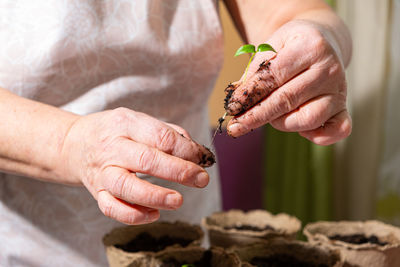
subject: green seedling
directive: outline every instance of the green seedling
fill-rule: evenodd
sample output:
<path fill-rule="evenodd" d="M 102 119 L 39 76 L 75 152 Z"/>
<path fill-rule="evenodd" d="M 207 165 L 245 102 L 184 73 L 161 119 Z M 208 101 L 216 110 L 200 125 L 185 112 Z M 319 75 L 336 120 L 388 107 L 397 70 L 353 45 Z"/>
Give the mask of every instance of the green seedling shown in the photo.
<path fill-rule="evenodd" d="M 197 267 L 193 264 L 184 264 L 180 267 Z"/>
<path fill-rule="evenodd" d="M 272 51 L 276 53 L 277 53 L 274 48 L 270 45 L 266 43 L 265 43 L 258 45 L 257 50 L 254 45 L 250 44 L 246 44 L 240 47 L 236 52 L 234 56 L 236 57 L 237 56 L 248 53 L 251 54 L 249 61 L 246 68 L 243 80 L 243 84 L 245 82 L 250 64 L 252 61 L 256 53 L 259 52 Z M 227 115 L 226 111 L 223 116 L 218 120 L 218 126 L 213 135 L 212 140 L 210 146 L 213 144 L 215 137 L 218 132 L 221 133 L 222 131 L 222 123 L 224 122 Z"/>
<path fill-rule="evenodd" d="M 236 56 L 235 57 L 243 54 L 247 54 L 247 53 L 251 54 L 249 61 L 246 68 L 243 80 L 243 82 L 245 82 L 250 64 L 252 61 L 257 52 L 259 52 L 272 51 L 276 53 L 276 52 L 272 46 L 268 44 L 264 43 L 258 46 L 256 51 L 256 49 L 255 46 L 251 44 L 246 44 L 240 47 L 236 52 L 234 56 Z"/>

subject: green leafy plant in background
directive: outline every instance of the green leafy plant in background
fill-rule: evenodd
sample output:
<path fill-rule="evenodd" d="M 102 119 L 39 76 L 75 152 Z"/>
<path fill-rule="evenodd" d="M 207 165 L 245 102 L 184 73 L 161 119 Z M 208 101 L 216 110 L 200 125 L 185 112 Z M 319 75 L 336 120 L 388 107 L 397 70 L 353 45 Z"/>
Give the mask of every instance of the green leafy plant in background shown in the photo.
<path fill-rule="evenodd" d="M 265 43 L 258 45 L 257 50 L 254 45 L 250 44 L 246 44 L 240 47 L 236 52 L 234 56 L 236 57 L 237 56 L 244 54 L 251 54 L 250 58 L 245 71 L 243 82 L 245 82 L 250 64 L 252 61 L 257 52 L 259 52 L 272 51 L 276 53 L 275 49 L 270 45 Z"/>

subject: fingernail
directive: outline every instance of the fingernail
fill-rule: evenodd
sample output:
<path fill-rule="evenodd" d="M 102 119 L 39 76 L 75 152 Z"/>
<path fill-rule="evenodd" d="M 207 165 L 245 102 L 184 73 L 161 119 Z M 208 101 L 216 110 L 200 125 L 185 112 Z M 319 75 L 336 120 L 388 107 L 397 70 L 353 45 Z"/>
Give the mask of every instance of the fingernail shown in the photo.
<path fill-rule="evenodd" d="M 151 210 L 153 211 L 149 211 L 147 214 L 146 221 L 148 222 L 152 222 L 158 219 L 159 218 L 159 214 L 158 210 Z"/>
<path fill-rule="evenodd" d="M 242 134 L 247 133 L 248 129 L 245 125 L 239 123 L 235 123 L 233 124 L 228 126 L 228 131 L 230 135 L 237 136 Z"/>
<path fill-rule="evenodd" d="M 209 181 L 209 177 L 207 173 L 206 172 L 202 172 L 198 174 L 195 181 L 195 186 L 198 187 L 202 188 L 206 186 L 207 185 Z"/>
<path fill-rule="evenodd" d="M 165 204 L 169 207 L 173 209 L 175 209 L 179 207 L 181 202 L 181 196 L 179 194 L 175 193 L 171 193 L 167 195 L 165 200 Z"/>

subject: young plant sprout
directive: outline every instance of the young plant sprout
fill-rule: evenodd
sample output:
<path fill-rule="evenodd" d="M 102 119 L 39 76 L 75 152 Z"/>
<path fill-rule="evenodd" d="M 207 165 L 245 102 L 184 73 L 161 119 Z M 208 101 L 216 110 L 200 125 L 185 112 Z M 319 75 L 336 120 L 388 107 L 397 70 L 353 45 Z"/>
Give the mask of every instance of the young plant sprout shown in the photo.
<path fill-rule="evenodd" d="M 252 55 L 251 56 L 247 65 L 244 76 L 243 81 L 244 82 L 245 82 L 250 64 L 252 61 L 257 52 L 259 52 L 272 51 L 276 53 L 276 52 L 272 46 L 268 44 L 264 43 L 258 46 L 256 51 L 256 49 L 255 46 L 251 44 L 246 44 L 240 47 L 236 52 L 234 56 L 236 57 L 237 56 L 244 54 L 250 53 Z"/>
<path fill-rule="evenodd" d="M 234 56 L 235 57 L 244 54 L 250 53 L 251 55 L 248 63 L 246 67 L 244 76 L 243 80 L 243 84 L 246 80 L 246 79 L 249 67 L 253 59 L 257 52 L 273 51 L 273 52 L 277 53 L 274 48 L 270 45 L 266 43 L 261 43 L 263 44 L 258 45 L 257 50 L 254 45 L 250 44 L 246 44 L 240 47 L 236 52 Z M 222 124 L 225 120 L 226 116 L 229 113 L 225 112 L 222 117 L 218 119 L 218 126 L 214 133 L 210 146 L 213 144 L 215 137 L 218 132 L 222 134 Z"/>

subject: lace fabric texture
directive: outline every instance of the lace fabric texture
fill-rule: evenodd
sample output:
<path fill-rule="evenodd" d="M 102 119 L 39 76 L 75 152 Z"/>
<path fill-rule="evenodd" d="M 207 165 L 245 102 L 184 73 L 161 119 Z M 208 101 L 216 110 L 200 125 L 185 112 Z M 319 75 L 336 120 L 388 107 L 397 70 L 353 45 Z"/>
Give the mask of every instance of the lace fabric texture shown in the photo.
<path fill-rule="evenodd" d="M 222 62 L 222 34 L 215 1 L 143 0 L 130 1 L 116 0 L 100 1 L 78 0 L 52 0 L 46 1 L 12 0 L 0 2 L 0 86 L 22 96 L 56 106 L 82 115 L 122 106 L 154 116 L 164 121 L 178 124 L 187 130 L 197 142 L 208 145 L 211 141 L 207 116 L 207 101 Z M 28 178 L 0 173 L 0 266 L 107 266 L 107 261 L 101 239 L 104 234 L 120 224 L 102 215 L 95 201 L 86 189 L 46 183 Z M 199 224 L 200 218 L 220 208 L 219 184 L 217 168 L 209 168 L 211 180 L 209 186 L 203 190 L 189 188 L 150 177 L 142 177 L 163 186 L 176 189 L 184 195 L 184 205 L 177 211 L 162 212 L 162 220 L 183 220 Z"/>

